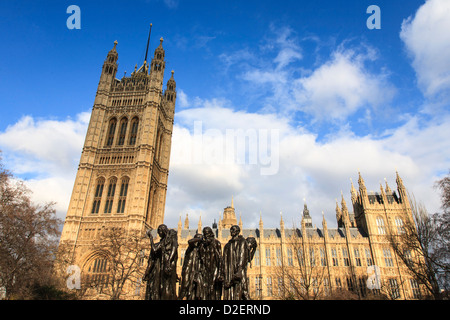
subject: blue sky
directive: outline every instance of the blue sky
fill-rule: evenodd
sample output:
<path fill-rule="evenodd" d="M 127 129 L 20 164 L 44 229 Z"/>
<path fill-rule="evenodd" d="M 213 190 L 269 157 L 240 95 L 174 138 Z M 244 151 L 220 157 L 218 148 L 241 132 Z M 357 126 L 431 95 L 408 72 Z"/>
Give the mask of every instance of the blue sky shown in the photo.
<path fill-rule="evenodd" d="M 165 222 L 174 226 L 187 212 L 195 225 L 201 215 L 204 224 L 216 219 L 233 196 L 237 212 L 248 226 L 256 226 L 260 213 L 268 226 L 277 227 L 282 210 L 285 221 L 297 223 L 305 200 L 315 221 L 320 227 L 322 211 L 333 226 L 335 197 L 340 201 L 341 189 L 349 205 L 350 178 L 356 183 L 359 169 L 369 189 L 378 190 L 385 177 L 391 187 L 395 187 L 395 171 L 398 170 L 409 190 L 433 212 L 439 209 L 439 198 L 432 186 L 434 181 L 448 173 L 450 166 L 450 111 L 450 22 L 450 3 L 444 0 L 409 1 L 194 1 L 172 0 L 100 1 L 1 1 L 0 6 L 0 71 L 2 75 L 0 90 L 0 148 L 5 165 L 28 183 L 36 198 L 42 201 L 57 200 L 58 215 L 65 216 L 103 61 L 114 40 L 118 41 L 119 65 L 118 78 L 133 71 L 135 64 L 141 65 L 144 59 L 149 23 L 153 23 L 150 50 L 152 54 L 162 36 L 166 53 L 166 81 L 174 69 L 178 92 Z M 261 175 L 261 164 L 209 162 L 197 165 L 185 160 L 184 147 L 193 143 L 195 121 L 201 121 L 204 130 L 279 130 L 277 172 L 268 176 Z M 81 30 L 68 30 L 66 8 L 73 3 L 81 8 Z M 369 30 L 366 25 L 368 5 L 377 4 L 381 11 L 381 29 Z M 223 137 L 214 136 L 209 146 L 219 146 Z"/>

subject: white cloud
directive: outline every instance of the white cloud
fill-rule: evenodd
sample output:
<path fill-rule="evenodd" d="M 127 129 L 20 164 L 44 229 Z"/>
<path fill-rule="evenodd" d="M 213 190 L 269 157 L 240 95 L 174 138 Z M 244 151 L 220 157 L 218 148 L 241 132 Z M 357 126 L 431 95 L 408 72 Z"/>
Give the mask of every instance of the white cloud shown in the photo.
<path fill-rule="evenodd" d="M 369 190 L 378 191 L 385 177 L 391 188 L 395 189 L 395 170 L 399 172 L 409 190 L 433 212 L 439 210 L 439 196 L 433 188 L 434 183 L 450 166 L 450 141 L 444 137 L 449 136 L 450 117 L 421 123 L 414 117 L 398 128 L 387 132 L 382 136 L 369 136 L 359 137 L 345 130 L 326 141 L 319 142 L 316 135 L 301 128 L 293 128 L 288 119 L 272 114 L 261 114 L 232 110 L 230 105 L 206 100 L 203 106 L 195 109 L 179 111 L 175 117 L 177 122 L 173 137 L 172 154 L 166 210 L 166 221 L 171 225 L 176 225 L 180 216 L 184 219 L 185 214 L 189 213 L 191 224 L 195 226 L 200 216 L 204 225 L 212 223 L 229 203 L 233 194 L 237 214 L 242 213 L 243 225 L 257 227 L 261 210 L 266 228 L 279 226 L 280 210 L 286 224 L 291 226 L 294 221 L 299 226 L 304 197 L 313 216 L 314 223 L 320 227 L 323 210 L 329 226 L 335 226 L 335 197 L 340 201 L 341 189 L 351 211 L 349 178 L 353 179 L 356 188 L 359 169 Z M 255 129 L 259 128 L 279 130 L 279 168 L 275 175 L 261 175 L 260 164 L 223 164 L 220 158 L 202 165 L 186 160 L 186 146 L 191 146 L 194 139 L 193 123 L 201 119 L 204 130 L 216 129 L 222 133 L 229 129 Z M 214 149 L 221 146 L 222 140 L 216 139 L 208 146 Z"/>
<path fill-rule="evenodd" d="M 313 115 L 315 119 L 326 120 L 344 120 L 361 108 L 375 108 L 383 103 L 388 102 L 392 97 L 394 92 L 386 80 L 386 76 L 382 74 L 372 74 L 365 70 L 364 63 L 369 57 L 369 55 L 357 54 L 351 50 L 339 50 L 334 52 L 331 59 L 313 71 L 311 75 L 297 79 L 293 91 L 293 95 L 298 105 L 299 109 L 309 114 Z"/>
<path fill-rule="evenodd" d="M 15 124 L 7 127 L 5 132 L 0 133 L 0 145 L 4 152 L 12 153 L 18 160 L 11 169 L 18 174 L 29 172 L 42 173 L 58 170 L 58 173 L 64 173 L 68 169 L 72 168 L 74 163 L 78 161 L 81 153 L 81 147 L 84 141 L 86 131 L 91 113 L 85 112 L 77 115 L 76 119 L 67 119 L 62 121 L 56 120 L 48 120 L 40 119 L 36 120 L 30 116 L 24 116 Z"/>
<path fill-rule="evenodd" d="M 187 96 L 183 90 L 178 90 L 177 96 L 178 106 L 182 108 L 184 108 L 189 106 L 189 103 L 187 99 Z"/>
<path fill-rule="evenodd" d="M 7 127 L 5 131 L 0 133 L 0 148 L 3 152 L 4 163 L 7 168 L 20 177 L 24 177 L 26 185 L 33 191 L 31 196 L 37 203 L 56 202 L 57 217 L 64 218 L 66 213 L 73 185 L 90 116 L 90 112 L 84 112 L 77 115 L 75 119 L 58 120 L 36 119 L 30 116 L 24 116 L 16 123 Z"/>
<path fill-rule="evenodd" d="M 278 227 L 281 210 L 286 225 L 299 224 L 305 198 L 313 217 L 313 222 L 320 227 L 322 210 L 330 227 L 335 226 L 335 198 L 339 199 L 341 189 L 350 207 L 350 177 L 356 182 L 359 168 L 369 189 L 378 191 L 380 182 L 386 177 L 391 188 L 395 189 L 395 170 L 399 171 L 408 189 L 433 212 L 439 210 L 439 198 L 432 186 L 435 180 L 447 173 L 450 163 L 449 117 L 423 123 L 414 116 L 402 126 L 387 132 L 381 137 L 358 137 L 347 131 L 343 131 L 327 141 L 318 141 L 317 135 L 301 128 L 293 128 L 288 119 L 274 114 L 260 114 L 233 110 L 229 102 L 222 100 L 205 100 L 200 107 L 177 112 L 174 128 L 165 222 L 175 228 L 179 218 L 189 212 L 192 227 L 196 225 L 200 216 L 204 225 L 209 225 L 218 218 L 233 196 L 238 219 L 241 213 L 245 227 L 257 227 L 261 210 L 265 227 Z M 14 171 L 20 167 L 21 174 L 35 176 L 27 181 L 37 202 L 55 201 L 59 217 L 64 218 L 69 202 L 88 121 L 88 113 L 82 113 L 74 120 L 35 120 L 30 117 L 22 119 L 0 134 L 0 145 L 6 166 Z M 212 157 L 206 162 L 195 163 L 185 157 L 195 146 L 194 122 L 201 120 L 203 133 L 213 130 L 218 134 L 205 137 L 209 141 L 202 146 L 207 153 L 223 146 L 223 137 L 227 130 L 279 130 L 278 169 L 274 175 L 262 175 L 260 170 L 263 165 L 260 160 L 253 164 L 247 159 L 245 163 L 228 162 Z M 41 149 L 33 146 L 28 139 L 44 147 Z M 62 139 L 53 136 L 60 135 Z"/>
<path fill-rule="evenodd" d="M 322 61 L 310 69 L 305 69 L 301 62 L 305 56 L 299 42 L 291 28 L 281 28 L 276 34 L 273 27 L 274 36 L 267 40 L 267 44 L 260 47 L 260 51 L 256 53 L 246 50 L 241 61 L 238 57 L 238 52 L 227 55 L 227 70 L 233 64 L 238 65 L 242 73 L 239 78 L 247 81 L 246 86 L 256 92 L 260 110 L 267 110 L 280 113 L 287 116 L 299 111 L 311 116 L 313 120 L 332 122 L 343 122 L 358 111 L 366 108 L 366 116 L 371 115 L 370 110 L 378 110 L 385 107 L 391 102 L 396 92 L 395 88 L 389 80 L 389 75 L 383 67 L 376 71 L 370 71 L 368 66 L 378 62 L 377 49 L 363 43 L 352 45 L 350 41 L 345 41 L 333 51 L 324 62 L 322 57 L 316 61 Z M 249 56 L 259 57 L 252 60 L 253 64 L 249 66 L 248 61 Z"/>
<path fill-rule="evenodd" d="M 450 15 L 450 2 L 447 0 L 427 0 L 419 9 L 413 18 L 412 16 L 402 22 L 400 37 L 401 37 L 412 59 L 412 65 L 416 73 L 419 86 L 423 93 L 429 98 L 433 98 L 442 95 L 448 99 L 450 96 L 448 92 L 450 88 Z"/>
<path fill-rule="evenodd" d="M 220 98 L 207 100 L 200 97 L 189 97 L 185 91 L 179 89 L 173 136 L 165 221 L 170 227 L 176 227 L 179 217 L 189 213 L 192 228 L 201 216 L 204 225 L 213 223 L 230 203 L 232 195 L 238 217 L 241 212 L 245 227 L 257 227 L 261 211 L 265 227 L 278 227 L 281 210 L 286 225 L 299 224 L 305 198 L 315 223 L 320 227 L 322 210 L 330 227 L 335 225 L 335 198 L 339 198 L 342 190 L 350 209 L 350 177 L 356 182 L 358 169 L 362 174 L 369 190 L 378 191 L 382 180 L 386 177 L 391 188 L 395 190 L 395 170 L 399 171 L 408 189 L 433 212 L 439 210 L 439 198 L 433 187 L 434 182 L 448 172 L 450 165 L 450 117 L 445 115 L 437 119 L 421 120 L 420 115 L 404 118 L 404 124 L 379 136 L 358 136 L 352 133 L 349 126 L 319 139 L 316 133 L 292 125 L 290 114 L 298 109 L 318 119 L 343 121 L 359 110 L 366 108 L 366 118 L 371 119 L 371 111 L 392 98 L 394 89 L 384 72 L 369 72 L 367 64 L 377 60 L 376 51 L 369 46 L 352 47 L 345 43 L 332 53 L 327 61 L 306 72 L 297 65 L 303 58 L 302 51 L 290 28 L 280 28 L 280 32 L 272 47 L 262 47 L 261 51 L 274 53 L 269 60 L 245 48 L 238 52 L 219 56 L 227 69 L 238 64 L 246 64 L 242 75 L 247 84 L 242 88 L 265 89 L 269 92 L 260 110 L 276 110 L 276 113 L 262 113 L 238 110 L 230 100 Z M 56 200 L 64 218 L 70 196 L 90 114 L 82 113 L 74 120 L 37 120 L 26 116 L 0 134 L 0 147 L 9 168 L 18 173 L 32 176 L 28 183 L 38 199 Z M 251 149 L 251 138 L 246 139 L 244 161 L 240 163 L 236 145 L 230 158 L 226 147 L 227 131 L 239 132 L 255 133 L 257 138 L 264 138 L 262 132 L 278 131 L 277 148 L 271 148 L 277 158 L 276 173 L 268 175 L 261 174 L 261 168 L 266 165 L 258 152 L 255 163 L 251 161 Z M 418 15 L 404 23 L 403 38 L 405 42 L 416 38 L 413 29 Z M 425 54 L 419 65 L 425 64 L 430 56 Z M 201 124 L 201 141 L 195 134 Z"/>

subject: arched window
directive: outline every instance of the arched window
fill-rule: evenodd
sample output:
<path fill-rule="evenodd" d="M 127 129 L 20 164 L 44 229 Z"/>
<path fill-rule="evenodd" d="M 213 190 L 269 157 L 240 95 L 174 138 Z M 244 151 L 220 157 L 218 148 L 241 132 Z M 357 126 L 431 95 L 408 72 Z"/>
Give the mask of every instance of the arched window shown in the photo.
<path fill-rule="evenodd" d="M 115 118 L 112 118 L 110 121 L 109 126 L 107 138 L 107 146 L 111 146 L 113 144 L 116 127 L 117 121 Z"/>
<path fill-rule="evenodd" d="M 161 155 L 163 144 L 164 136 L 162 132 L 161 132 L 158 139 L 157 146 L 157 151 L 156 158 L 159 163 L 161 163 L 161 159 L 162 153 Z"/>
<path fill-rule="evenodd" d="M 398 216 L 394 218 L 397 229 L 397 232 L 400 234 L 404 232 L 403 221 L 400 217 L 398 217 Z"/>
<path fill-rule="evenodd" d="M 104 213 L 111 213 L 114 197 L 116 186 L 117 180 L 116 178 L 112 178 L 109 183 L 107 194 L 107 196 L 105 204 Z"/>
<path fill-rule="evenodd" d="M 131 129 L 129 141 L 129 145 L 134 145 L 136 142 L 138 129 L 139 123 L 139 119 L 136 117 L 135 119 L 134 117 L 131 123 Z"/>
<path fill-rule="evenodd" d="M 127 128 L 128 119 L 127 118 L 123 118 L 120 122 L 120 129 L 119 134 L 118 145 L 123 145 L 125 141 L 126 132 Z"/>
<path fill-rule="evenodd" d="M 378 235 L 379 234 L 383 235 L 386 234 L 384 222 L 383 218 L 379 217 L 378 218 L 377 216 L 376 221 L 378 231 Z"/>
<path fill-rule="evenodd" d="M 127 177 L 123 177 L 122 180 L 120 191 L 118 204 L 117 209 L 117 213 L 124 213 L 125 206 L 126 202 L 127 193 L 129 181 L 129 178 Z"/>
<path fill-rule="evenodd" d="M 88 262 L 84 269 L 84 277 L 83 281 L 87 287 L 91 287 L 96 288 L 100 293 L 105 285 L 106 287 L 109 280 L 109 273 L 110 269 L 108 265 L 108 261 L 105 257 L 101 256 L 97 256 Z"/>
<path fill-rule="evenodd" d="M 99 212 L 100 205 L 101 203 L 101 199 L 103 191 L 105 181 L 103 178 L 99 178 L 101 179 L 98 179 L 97 184 L 95 190 L 94 199 L 92 208 L 91 213 L 96 214 Z"/>

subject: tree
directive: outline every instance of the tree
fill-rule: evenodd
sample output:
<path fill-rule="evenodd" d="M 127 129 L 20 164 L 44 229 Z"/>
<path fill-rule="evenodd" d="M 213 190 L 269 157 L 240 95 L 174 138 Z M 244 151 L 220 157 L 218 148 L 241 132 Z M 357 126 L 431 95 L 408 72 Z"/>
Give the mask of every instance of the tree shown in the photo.
<path fill-rule="evenodd" d="M 412 211 L 413 220 L 409 220 L 404 223 L 400 230 L 389 230 L 388 235 L 389 242 L 396 254 L 414 277 L 416 281 L 426 289 L 428 295 L 438 300 L 442 299 L 441 289 L 448 289 L 449 265 L 449 221 L 448 212 L 441 214 L 437 213 L 430 215 L 422 203 L 417 203 L 414 197 L 410 197 L 410 204 Z"/>
<path fill-rule="evenodd" d="M 450 285 L 450 171 L 447 176 L 436 182 L 436 186 L 441 192 L 441 200 L 443 212 L 442 214 L 435 214 L 433 217 L 437 226 L 437 232 L 438 236 L 433 247 L 434 254 L 439 262 L 438 273 L 438 280 L 441 287 L 448 297 Z"/>
<path fill-rule="evenodd" d="M 324 288 L 329 287 L 324 284 L 328 281 L 326 267 L 321 265 L 319 261 L 315 246 L 308 243 L 308 241 L 298 236 L 294 236 L 288 243 L 289 249 L 292 253 L 293 261 L 283 261 L 281 265 L 276 268 L 276 273 L 279 280 L 278 285 L 278 291 L 277 298 L 287 300 L 315 300 L 320 299 L 329 292 L 324 292 Z"/>
<path fill-rule="evenodd" d="M 450 209 L 450 171 L 448 175 L 440 180 L 437 181 L 435 185 L 436 188 L 440 189 L 441 193 L 441 197 L 442 207 L 444 211 L 444 213 L 448 213 Z M 447 222 L 448 224 L 448 219 Z"/>
<path fill-rule="evenodd" d="M 148 246 L 144 235 L 138 232 L 131 232 L 126 233 L 124 229 L 119 227 L 110 227 L 102 231 L 99 238 L 92 243 L 92 249 L 96 254 L 97 257 L 102 257 L 97 261 L 102 261 L 101 274 L 92 275 L 86 272 L 82 277 L 82 290 L 86 291 L 86 297 L 93 295 L 102 295 L 107 297 L 112 300 L 119 300 L 123 296 L 129 294 L 134 289 L 136 285 L 140 285 L 144 270 L 143 264 L 147 260 L 144 253 Z"/>
<path fill-rule="evenodd" d="M 11 173 L 3 168 L 0 157 L 0 287 L 4 292 L 6 299 L 29 299 L 33 297 L 33 290 L 40 286 L 51 285 L 52 281 L 52 264 L 58 243 L 59 233 L 59 227 L 62 221 L 56 217 L 53 203 L 39 205 L 32 202 L 30 198 L 30 192 L 21 180 L 15 179 Z"/>

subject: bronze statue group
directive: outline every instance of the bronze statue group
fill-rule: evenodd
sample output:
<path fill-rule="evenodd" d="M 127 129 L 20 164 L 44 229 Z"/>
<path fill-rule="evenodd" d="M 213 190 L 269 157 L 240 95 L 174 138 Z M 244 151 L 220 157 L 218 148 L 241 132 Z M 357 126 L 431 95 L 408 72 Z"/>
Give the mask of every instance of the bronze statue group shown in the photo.
<path fill-rule="evenodd" d="M 145 299 L 150 300 L 177 300 L 176 288 L 177 282 L 180 282 L 178 299 L 197 300 L 250 300 L 247 275 L 247 268 L 253 257 L 257 246 L 255 238 L 251 237 L 245 238 L 241 235 L 239 226 L 235 225 L 230 228 L 231 238 L 225 246 L 222 254 L 221 244 L 214 236 L 214 231 L 209 227 L 203 228 L 202 234 L 197 233 L 188 243 L 183 262 L 181 278 L 177 276 L 176 264 L 178 257 L 178 250 L 177 231 L 168 228 L 163 224 L 158 227 L 157 232 L 161 241 L 155 244 L 150 231 L 146 233 L 150 239 L 151 250 L 146 271 L 143 280 L 147 282 Z"/>

